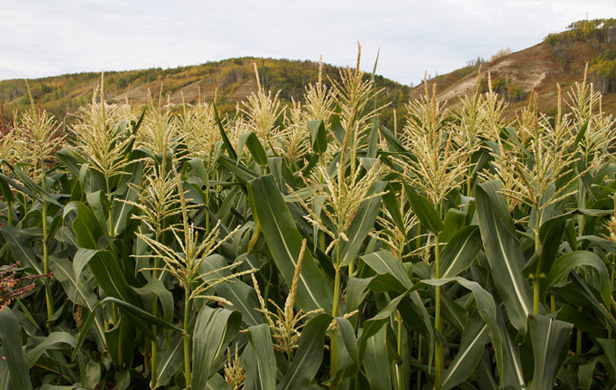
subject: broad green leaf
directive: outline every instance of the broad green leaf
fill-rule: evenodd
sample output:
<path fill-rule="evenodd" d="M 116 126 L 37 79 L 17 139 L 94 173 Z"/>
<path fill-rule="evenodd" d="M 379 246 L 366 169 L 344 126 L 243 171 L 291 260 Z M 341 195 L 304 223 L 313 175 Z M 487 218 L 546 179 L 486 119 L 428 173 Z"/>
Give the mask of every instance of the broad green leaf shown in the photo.
<path fill-rule="evenodd" d="M 121 300 L 135 306 L 139 305 L 137 297 L 125 277 L 124 273 L 119 264 L 116 255 L 109 251 L 85 249 L 80 248 L 80 251 L 85 252 L 83 256 L 90 268 L 98 283 L 108 296 Z"/>
<path fill-rule="evenodd" d="M 11 382 L 10 373 L 9 369 L 8 364 L 5 359 L 0 359 L 0 390 L 11 390 L 12 387 Z M 0 355 L 4 357 L 3 350 L 0 346 Z"/>
<path fill-rule="evenodd" d="M 58 159 L 71 173 L 74 177 L 79 177 L 80 165 L 84 164 L 86 161 L 84 160 L 77 154 L 72 150 L 68 148 L 64 147 L 56 153 Z"/>
<path fill-rule="evenodd" d="M 547 294 L 550 288 L 561 286 L 567 283 L 568 276 L 571 271 L 578 267 L 592 267 L 597 271 L 599 278 L 599 291 L 604 304 L 608 308 L 610 304 L 610 293 L 611 289 L 609 276 L 607 268 L 602 260 L 594 253 L 586 251 L 575 251 L 566 254 L 558 258 L 554 263 L 550 271 L 542 284 L 544 294 Z"/>
<path fill-rule="evenodd" d="M 106 344 L 109 350 L 109 354 L 113 362 L 123 371 L 127 368 L 132 366 L 136 344 L 136 329 L 132 322 L 127 317 L 121 316 L 110 330 L 105 331 Z"/>
<path fill-rule="evenodd" d="M 43 266 L 42 261 L 40 261 L 34 251 L 30 242 L 31 238 L 22 233 L 23 231 L 18 230 L 8 224 L 4 224 L 0 227 L 0 231 L 6 243 L 8 244 L 14 258 L 20 261 L 23 267 L 24 266 L 30 267 L 35 270 L 37 274 L 43 274 Z"/>
<path fill-rule="evenodd" d="M 173 330 L 178 332 L 182 332 L 184 330 L 163 319 L 154 316 L 148 312 L 140 308 L 129 303 L 112 297 L 108 297 L 98 303 L 103 304 L 107 302 L 110 302 L 115 304 L 134 321 L 134 325 L 137 325 L 143 332 L 151 338 L 155 338 L 151 333 L 149 326 L 154 325 L 162 329 Z"/>
<path fill-rule="evenodd" d="M 391 390 L 395 380 L 392 376 L 391 369 L 392 365 L 390 361 L 387 348 L 386 333 L 386 328 L 382 327 L 379 331 L 366 340 L 366 351 L 364 355 L 363 364 L 364 370 L 371 390 Z"/>
<path fill-rule="evenodd" d="M 441 278 L 447 278 L 456 276 L 469 267 L 478 253 L 482 246 L 480 231 L 476 226 L 466 226 L 460 230 L 450 238 L 440 256 Z"/>
<path fill-rule="evenodd" d="M 247 134 L 240 134 L 240 144 L 245 143 L 254 159 L 258 164 L 265 167 L 268 163 L 267 155 L 261 143 L 255 133 L 252 132 Z"/>
<path fill-rule="evenodd" d="M 373 228 L 380 209 L 380 196 L 376 196 L 363 201 L 358 210 L 349 229 L 344 233 L 348 236 L 348 241 L 344 241 L 340 244 L 342 249 L 341 260 L 342 266 L 346 266 L 354 262 L 367 236 Z M 386 182 L 376 181 L 367 194 L 372 195 L 382 192 L 385 186 Z"/>
<path fill-rule="evenodd" d="M 233 160 L 226 156 L 220 156 L 216 162 L 226 170 L 234 174 L 241 182 L 246 183 L 258 177 L 258 174 L 250 170 L 242 164 Z"/>
<path fill-rule="evenodd" d="M 592 384 L 594 371 L 597 363 L 597 359 L 595 358 L 586 363 L 580 365 L 578 369 L 578 380 L 580 388 L 584 390 L 590 390 Z"/>
<path fill-rule="evenodd" d="M 247 346 L 244 354 L 246 369 L 246 375 L 245 390 L 275 390 L 276 386 L 276 360 L 269 326 L 266 323 L 261 325 L 251 326 L 248 330 L 247 336 L 250 342 Z"/>
<path fill-rule="evenodd" d="M 163 318 L 168 322 L 172 322 L 174 313 L 173 300 L 173 295 L 159 279 L 150 279 L 147 284 L 140 288 L 133 287 L 133 290 L 143 298 L 141 299 L 150 303 L 152 302 L 153 297 L 156 297 L 163 310 Z M 144 307 L 151 307 L 151 304 L 145 305 L 144 303 Z"/>
<path fill-rule="evenodd" d="M 39 343 L 35 347 L 28 351 L 27 355 L 28 367 L 31 368 L 36 364 L 39 359 L 47 350 L 52 349 L 57 349 L 59 344 L 64 344 L 74 348 L 76 344 L 76 340 L 71 334 L 64 332 L 59 331 L 57 332 L 52 332 Z"/>
<path fill-rule="evenodd" d="M 463 382 L 474 372 L 477 365 L 478 365 L 485 350 L 485 346 L 490 340 L 487 326 L 480 318 L 472 317 L 463 332 L 459 350 L 451 364 L 443 374 L 442 390 L 454 388 Z"/>
<path fill-rule="evenodd" d="M 193 339 L 192 360 L 194 369 L 192 375 L 192 387 L 195 389 L 205 389 L 209 379 L 218 371 L 223 361 L 228 344 L 233 340 L 240 328 L 241 324 L 241 314 L 236 311 L 232 311 L 224 309 L 215 309 L 205 306 L 198 313 L 193 334 Z"/>
<path fill-rule="evenodd" d="M 64 209 L 63 215 L 66 221 L 67 216 L 73 212 L 77 213 L 72 223 L 73 230 L 79 247 L 89 249 L 97 249 L 99 238 L 105 235 L 105 230 L 102 229 L 95 215 L 91 209 L 83 203 L 77 202 L 70 202 Z"/>
<path fill-rule="evenodd" d="M 155 325 L 163 329 L 175 330 L 182 333 L 183 329 L 179 328 L 174 325 L 147 312 L 139 308 L 121 300 L 111 297 L 107 297 L 97 303 L 86 319 L 82 324 L 72 357 L 74 359 L 85 341 L 91 327 L 94 324 L 97 313 L 97 309 L 108 303 L 114 303 L 119 306 L 123 313 L 127 314 L 127 319 L 129 318 L 134 321 L 128 324 L 132 327 L 138 326 L 141 331 L 151 339 L 155 339 L 157 337 L 151 333 L 150 325 Z"/>
<path fill-rule="evenodd" d="M 331 124 L 329 128 L 330 131 L 339 145 L 342 145 L 345 137 L 346 131 L 342 126 L 340 117 L 339 110 L 334 114 L 332 115 L 331 120 Z"/>
<path fill-rule="evenodd" d="M 533 347 L 534 367 L 533 378 L 529 390 L 551 390 L 558 369 L 564 361 L 563 350 L 568 344 L 573 326 L 572 324 L 538 315 L 532 314 L 529 319 L 529 329 Z"/>
<path fill-rule="evenodd" d="M 526 334 L 527 318 L 532 311 L 532 300 L 529 283 L 523 278 L 521 271 L 525 261 L 523 253 L 515 233 L 515 229 L 504 198 L 499 194 L 500 188 L 500 183 L 493 181 L 479 184 L 476 188 L 476 201 L 479 226 L 486 255 L 495 285 L 504 302 L 505 309 L 512 324 L 522 334 Z"/>
<path fill-rule="evenodd" d="M 525 385 L 524 373 L 518 345 L 511 337 L 505 324 L 502 314 L 499 314 L 499 328 L 501 332 L 503 344 L 503 360 L 504 364 L 501 382 L 505 389 L 522 389 Z"/>
<path fill-rule="evenodd" d="M 168 384 L 170 380 L 183 366 L 184 361 L 183 358 L 183 337 L 179 332 L 172 335 L 169 340 L 168 347 L 165 343 L 164 348 L 160 348 L 157 356 L 156 383 L 159 386 L 164 386 Z"/>
<path fill-rule="evenodd" d="M 364 322 L 363 327 L 363 331 L 360 337 L 359 344 L 359 360 L 363 362 L 369 339 L 381 331 L 384 326 L 396 312 L 400 302 L 404 299 L 406 294 L 402 294 L 392 300 L 374 316 Z"/>
<path fill-rule="evenodd" d="M 384 125 L 379 126 L 380 132 L 383 136 L 390 150 L 397 153 L 408 153 L 406 149 L 399 140 L 394 133 L 385 127 Z"/>
<path fill-rule="evenodd" d="M 362 256 L 361 260 L 367 264 L 373 271 L 379 275 L 383 275 L 389 277 L 384 281 L 390 289 L 389 291 L 395 291 L 399 293 L 403 293 L 412 287 L 412 283 L 404 268 L 398 259 L 390 252 L 386 250 L 381 250 L 381 251 Z"/>
<path fill-rule="evenodd" d="M 466 226 L 467 213 L 457 209 L 451 207 L 446 213 L 444 220 L 444 226 L 443 230 L 439 236 L 439 240 L 442 242 L 447 242 L 461 229 Z"/>
<path fill-rule="evenodd" d="M 336 317 L 335 320 L 337 324 L 340 337 L 339 340 L 339 351 L 338 355 L 339 373 L 335 376 L 351 377 L 355 376 L 360 368 L 359 354 L 357 340 L 353 326 L 348 319 L 341 317 Z"/>
<path fill-rule="evenodd" d="M 459 277 L 444 279 L 431 279 L 423 280 L 415 284 L 412 290 L 415 290 L 425 285 L 436 286 L 442 286 L 448 283 L 455 282 L 471 292 L 475 301 L 475 305 L 481 318 L 488 327 L 491 341 L 494 349 L 499 373 L 503 373 L 504 360 L 503 353 L 503 342 L 501 334 L 501 330 L 498 323 L 496 304 L 492 295 L 482 287 L 479 283 Z"/>
<path fill-rule="evenodd" d="M 103 191 L 100 190 L 95 192 L 89 193 L 86 194 L 86 199 L 90 208 L 97 220 L 102 232 L 108 233 L 108 221 L 106 209 L 107 211 L 111 205 L 109 201 L 106 197 Z"/>
<path fill-rule="evenodd" d="M 603 351 L 607 359 L 609 367 L 605 367 L 609 369 L 611 376 L 616 375 L 616 341 L 612 338 L 608 339 L 604 338 L 597 338 L 597 342 Z"/>
<path fill-rule="evenodd" d="M 30 379 L 28 365 L 22 344 L 22 329 L 15 315 L 8 306 L 0 310 L 0 340 L 2 343 L 3 353 L 8 365 L 8 369 L 12 383 L 14 389 L 32 390 L 32 385 Z"/>
<path fill-rule="evenodd" d="M 327 140 L 327 134 L 323 120 L 319 119 L 320 120 L 309 120 L 308 124 L 310 131 L 311 145 L 314 152 L 319 155 L 323 154 L 326 151 L 328 143 Z"/>
<path fill-rule="evenodd" d="M 256 216 L 276 264 L 282 275 L 290 287 L 302 244 L 302 239 L 289 210 L 275 184 L 272 176 L 268 175 L 251 181 L 248 186 L 249 198 L 252 209 Z M 309 250 L 306 250 L 303 258 L 297 293 L 297 302 L 302 309 L 307 311 L 321 309 L 331 313 L 333 294 L 333 288 L 330 282 L 317 266 Z"/>
<path fill-rule="evenodd" d="M 391 183 L 388 183 L 386 189 L 385 193 L 381 196 L 383 204 L 387 209 L 392 218 L 392 219 L 396 226 L 401 232 L 406 232 L 407 228 L 404 223 L 400 205 L 397 198 L 393 187 Z"/>
<path fill-rule="evenodd" d="M 241 311 L 243 321 L 249 326 L 253 326 L 264 323 L 263 314 L 257 310 L 260 306 L 256 293 L 252 287 L 238 279 L 231 279 L 231 280 L 217 284 L 213 287 L 217 294 L 231 303 L 230 309 Z M 207 258 L 201 266 L 200 270 L 203 274 L 219 269 L 228 265 L 226 259 L 219 255 L 212 255 Z M 232 274 L 230 270 L 226 270 L 210 274 L 213 279 L 228 277 Z"/>
<path fill-rule="evenodd" d="M 0 194 L 2 197 L 3 201 L 7 203 L 8 204 L 13 203 L 15 200 L 15 196 L 14 196 L 13 192 L 9 186 L 9 183 L 4 179 L 8 177 L 4 175 L 0 175 Z"/>
<path fill-rule="evenodd" d="M 541 244 L 540 265 L 541 273 L 546 274 L 549 272 L 555 259 L 558 254 L 562 237 L 566 227 L 566 224 L 571 215 L 570 213 L 555 217 L 543 223 L 540 228 L 539 233 Z"/>
<path fill-rule="evenodd" d="M 55 258 L 50 264 L 50 270 L 54 273 L 54 277 L 61 283 L 69 299 L 74 303 L 88 309 L 91 314 L 97 306 L 97 297 L 95 293 L 82 276 L 80 270 L 77 274 L 74 270 L 75 260 L 72 267 L 69 260 L 64 258 Z M 96 334 L 100 345 L 104 344 L 104 328 L 102 316 L 98 315 L 93 319 L 96 326 Z M 78 258 L 76 254 L 75 259 Z"/>
<path fill-rule="evenodd" d="M 417 193 L 405 183 L 405 188 L 409 203 L 415 214 L 420 221 L 422 225 L 434 233 L 437 234 L 443 230 L 444 226 L 441 218 L 431 202 L 425 197 Z"/>
<path fill-rule="evenodd" d="M 292 362 L 291 366 L 285 376 L 275 389 L 280 390 L 303 390 L 308 389 L 310 384 L 313 380 L 321 364 L 323 356 L 325 335 L 332 320 L 331 316 L 327 314 L 319 314 L 309 320 L 302 331 L 297 349 Z"/>

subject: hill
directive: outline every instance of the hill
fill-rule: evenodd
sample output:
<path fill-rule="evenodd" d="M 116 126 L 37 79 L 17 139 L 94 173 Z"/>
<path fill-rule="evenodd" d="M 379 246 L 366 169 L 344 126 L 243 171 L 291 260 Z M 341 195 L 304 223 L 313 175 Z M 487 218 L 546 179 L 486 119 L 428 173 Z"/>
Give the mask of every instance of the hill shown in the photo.
<path fill-rule="evenodd" d="M 284 103 L 291 103 L 292 99 L 297 101 L 302 99 L 305 84 L 317 82 L 319 63 L 310 61 L 297 61 L 244 57 L 197 65 L 165 69 L 157 68 L 141 70 L 105 72 L 104 77 L 105 98 L 109 102 L 122 102 L 126 100 L 133 104 L 143 104 L 147 102 L 150 95 L 163 97 L 165 102 L 170 104 L 193 103 L 200 99 L 210 102 L 215 97 L 220 110 L 224 112 L 232 112 L 238 104 L 258 89 L 253 64 L 257 65 L 261 83 L 265 88 L 275 92 L 280 90 L 279 96 Z M 92 72 L 28 80 L 34 98 L 39 101 L 42 108 L 52 113 L 61 120 L 65 118 L 70 122 L 70 116 L 66 116 L 91 100 L 94 88 L 100 84 L 101 74 Z M 6 118 L 16 111 L 22 111 L 30 105 L 26 85 L 23 80 L 0 81 L 0 99 Z M 379 98 L 381 103 L 393 102 L 384 112 L 384 121 L 389 124 L 393 117 L 393 109 L 401 106 L 407 101 L 410 88 L 377 75 L 375 79 L 378 87 L 384 89 Z M 326 83 L 330 80 L 339 80 L 339 67 L 323 64 L 323 78 Z"/>
<path fill-rule="evenodd" d="M 548 35 L 543 42 L 521 51 L 511 53 L 507 50 L 500 51 L 488 61 L 479 59 L 458 70 L 428 80 L 428 84 L 436 83 L 439 100 L 454 106 L 459 103 L 459 97 L 475 91 L 479 71 L 483 80 L 480 89 L 487 91 L 487 74 L 491 77 L 493 89 L 505 97 L 509 104 L 504 115 L 511 117 L 528 103 L 528 98 L 532 90 L 538 93 L 539 110 L 546 112 L 554 110 L 557 104 L 557 82 L 561 87 L 565 98 L 568 87 L 583 79 L 586 65 L 589 64 L 587 79 L 604 94 L 603 107 L 605 112 L 616 112 L 616 19 L 600 19 L 596 20 L 573 22 L 565 32 Z M 423 83 L 411 90 L 410 99 L 421 97 L 425 89 Z"/>

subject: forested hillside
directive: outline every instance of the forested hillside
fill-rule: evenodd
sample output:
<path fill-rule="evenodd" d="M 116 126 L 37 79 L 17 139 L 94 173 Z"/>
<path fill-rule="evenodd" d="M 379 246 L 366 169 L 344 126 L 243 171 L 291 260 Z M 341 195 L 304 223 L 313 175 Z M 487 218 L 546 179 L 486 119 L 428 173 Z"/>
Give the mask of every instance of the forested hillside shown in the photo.
<path fill-rule="evenodd" d="M 200 99 L 205 102 L 210 102 L 216 97 L 218 107 L 224 113 L 230 113 L 234 111 L 238 102 L 244 101 L 251 93 L 258 91 L 254 68 L 256 63 L 262 87 L 275 92 L 280 91 L 279 96 L 284 104 L 291 104 L 292 100 L 301 101 L 304 94 L 304 86 L 317 81 L 319 63 L 311 61 L 297 61 L 244 57 L 192 66 L 179 67 L 170 69 L 154 68 L 150 69 L 115 72 L 104 72 L 104 94 L 107 101 L 113 103 L 124 102 L 127 98 L 130 104 L 147 104 L 150 95 L 155 99 L 162 97 L 163 104 L 179 105 L 183 102 L 194 103 Z M 65 115 L 75 112 L 77 108 L 91 101 L 93 91 L 100 83 L 101 73 L 91 72 L 28 80 L 34 99 L 45 109 L 61 121 L 65 119 L 70 122 L 72 118 Z M 25 80 L 7 80 L 0 82 L 0 102 L 3 106 L 5 118 L 10 118 L 15 111 L 22 112 L 30 105 Z M 407 101 L 410 88 L 376 75 L 376 87 L 384 90 L 377 96 L 378 104 L 391 103 L 384 111 L 382 120 L 391 126 L 394 109 L 400 107 Z M 323 69 L 323 81 L 327 86 L 333 81 L 340 81 L 340 68 L 324 64 Z"/>

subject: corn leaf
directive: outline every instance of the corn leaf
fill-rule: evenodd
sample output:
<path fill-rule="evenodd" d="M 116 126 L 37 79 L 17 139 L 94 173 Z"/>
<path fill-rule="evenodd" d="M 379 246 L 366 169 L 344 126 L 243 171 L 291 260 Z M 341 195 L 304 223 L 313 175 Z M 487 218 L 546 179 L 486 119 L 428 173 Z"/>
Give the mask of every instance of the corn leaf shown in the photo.
<path fill-rule="evenodd" d="M 532 311 L 532 299 L 528 283 L 522 276 L 521 270 L 525 262 L 523 253 L 515 233 L 515 229 L 504 198 L 499 194 L 500 184 L 493 181 L 477 185 L 476 190 L 476 202 L 480 231 L 486 255 L 493 277 L 495 285 L 504 302 L 505 309 L 512 324 L 522 334 L 526 334 L 527 318 Z"/>
<path fill-rule="evenodd" d="M 249 181 L 248 190 L 251 207 L 255 213 L 275 262 L 285 280 L 290 287 L 302 244 L 302 237 L 297 229 L 290 212 L 275 184 L 273 177 L 270 175 Z M 330 281 L 321 273 L 308 249 L 304 254 L 297 293 L 297 302 L 302 309 L 308 311 L 322 308 L 331 313 L 333 295 L 333 288 Z"/>
<path fill-rule="evenodd" d="M 565 348 L 568 344 L 573 327 L 572 324 L 538 315 L 532 314 L 529 319 L 529 329 L 533 347 L 534 367 L 533 378 L 529 390 L 551 390 L 557 371 L 564 361 L 563 351 L 566 354 Z"/>
<path fill-rule="evenodd" d="M 196 389 L 201 389 L 205 388 L 209 380 L 218 370 L 224 358 L 227 346 L 236 335 L 240 328 L 241 324 L 241 314 L 236 311 L 232 311 L 224 309 L 213 309 L 205 305 L 198 313 L 194 330 L 193 337 L 192 361 L 195 368 L 196 368 L 192 374 L 192 386 Z"/>
<path fill-rule="evenodd" d="M 14 389 L 32 390 L 32 386 L 29 375 L 28 362 L 21 342 L 22 338 L 22 329 L 15 315 L 10 308 L 6 307 L 0 310 L 0 340 L 2 343 L 4 357 L 6 358 L 11 381 Z"/>

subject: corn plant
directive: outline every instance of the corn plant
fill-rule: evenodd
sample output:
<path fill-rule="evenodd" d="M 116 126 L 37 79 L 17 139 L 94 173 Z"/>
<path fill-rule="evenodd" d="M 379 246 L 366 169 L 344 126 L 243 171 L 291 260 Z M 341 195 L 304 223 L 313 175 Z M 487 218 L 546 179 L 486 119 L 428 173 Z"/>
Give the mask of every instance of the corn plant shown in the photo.
<path fill-rule="evenodd" d="M 80 109 L 74 124 L 62 129 L 50 115 L 35 108 L 12 121 L 0 141 L 0 244 L 0 388 L 168 389 L 552 389 L 599 389 L 616 387 L 615 219 L 616 173 L 613 156 L 615 119 L 601 108 L 601 96 L 585 78 L 566 91 L 557 86 L 558 106 L 553 116 L 539 112 L 535 94 L 514 119 L 504 117 L 505 102 L 495 91 L 481 92 L 481 73 L 474 93 L 449 106 L 439 101 L 435 88 L 425 81 L 423 98 L 407 103 L 404 127 L 390 130 L 379 123 L 378 78 L 362 72 L 358 66 L 341 71 L 339 81 L 320 78 L 287 108 L 278 98 L 281 91 L 267 91 L 255 67 L 257 91 L 229 117 L 221 117 L 215 103 L 184 104 L 176 109 L 163 105 L 164 97 L 143 107 L 108 104 L 99 86 L 91 104 Z"/>

